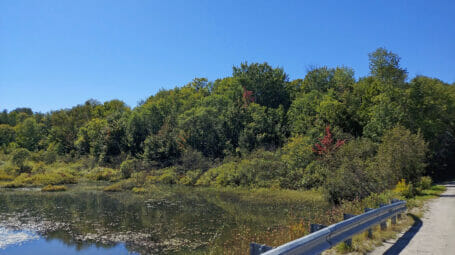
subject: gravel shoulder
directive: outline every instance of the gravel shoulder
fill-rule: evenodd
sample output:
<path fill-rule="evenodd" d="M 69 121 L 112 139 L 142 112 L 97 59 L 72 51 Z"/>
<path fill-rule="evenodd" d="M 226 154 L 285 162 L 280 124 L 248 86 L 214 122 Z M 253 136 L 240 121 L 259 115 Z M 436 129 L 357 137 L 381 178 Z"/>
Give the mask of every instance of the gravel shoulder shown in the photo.
<path fill-rule="evenodd" d="M 451 182 L 445 185 L 447 189 L 440 197 L 429 202 L 426 206 L 424 215 L 421 219 L 417 219 L 413 226 L 403 233 L 400 234 L 396 240 L 389 240 L 369 254 L 375 255 L 384 254 L 407 254 L 411 255 L 418 254 L 455 254 L 455 182 Z"/>

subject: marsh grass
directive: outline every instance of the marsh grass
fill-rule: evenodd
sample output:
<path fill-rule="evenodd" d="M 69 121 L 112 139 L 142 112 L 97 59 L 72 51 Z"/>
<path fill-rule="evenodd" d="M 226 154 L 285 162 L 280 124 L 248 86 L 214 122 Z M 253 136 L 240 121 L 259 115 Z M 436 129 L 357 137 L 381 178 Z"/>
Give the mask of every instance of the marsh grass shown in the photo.
<path fill-rule="evenodd" d="M 343 213 L 358 214 L 363 213 L 365 207 L 376 208 L 382 203 L 387 203 L 393 198 L 405 199 L 393 191 L 389 191 L 379 194 L 374 194 L 362 200 L 346 201 L 339 205 L 331 205 L 317 206 L 324 202 L 320 200 L 317 193 L 313 194 L 295 194 L 295 196 L 287 191 L 281 191 L 291 196 L 285 196 L 288 201 L 297 202 L 301 195 L 306 196 L 303 198 L 306 202 L 314 200 L 314 204 L 309 203 L 304 211 L 289 211 L 287 217 L 288 219 L 286 223 L 280 225 L 272 226 L 266 229 L 255 229 L 243 226 L 233 230 L 232 238 L 221 243 L 218 248 L 214 249 L 210 254 L 248 254 L 250 242 L 253 242 L 275 247 L 309 234 L 310 223 L 316 223 L 326 225 L 330 225 L 341 221 Z M 381 245 L 385 241 L 391 239 L 396 238 L 399 233 L 404 231 L 414 223 L 414 218 L 403 214 L 401 220 L 397 220 L 396 224 L 392 226 L 390 218 L 387 222 L 387 229 L 382 231 L 378 225 L 373 227 L 373 237 L 369 239 L 366 232 L 357 235 L 353 237 L 352 247 L 348 247 L 343 242 L 323 254 L 344 254 L 348 253 L 357 254 L 364 254 L 371 251 L 376 247 Z M 422 206 L 424 202 L 439 195 L 445 190 L 445 186 L 435 185 L 429 189 L 421 191 L 420 195 L 408 200 L 408 210 L 412 210 L 413 214 L 420 216 L 422 215 Z M 244 199 L 254 201 L 258 198 L 262 198 L 268 192 L 260 190 L 257 192 L 242 193 L 245 191 L 237 191 L 237 194 L 241 194 Z M 275 199 L 283 195 L 277 192 Z"/>
<path fill-rule="evenodd" d="M 0 184 L 3 187 L 9 188 L 28 187 L 33 187 L 49 185 L 68 184 L 72 184 L 77 183 L 77 178 L 73 175 L 69 173 L 65 172 L 48 172 L 46 173 L 35 174 L 23 173 L 21 174 L 9 182 L 5 182 Z"/>
<path fill-rule="evenodd" d="M 51 192 L 66 191 L 67 189 L 67 187 L 63 185 L 48 185 L 44 187 L 40 190 L 42 191 L 45 192 Z"/>

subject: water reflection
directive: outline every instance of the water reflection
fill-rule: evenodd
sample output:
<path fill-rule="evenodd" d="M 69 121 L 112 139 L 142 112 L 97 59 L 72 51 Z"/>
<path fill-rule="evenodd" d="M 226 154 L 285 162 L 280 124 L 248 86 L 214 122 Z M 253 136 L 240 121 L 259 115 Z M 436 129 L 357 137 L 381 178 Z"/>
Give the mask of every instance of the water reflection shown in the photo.
<path fill-rule="evenodd" d="M 22 243 L 36 239 L 40 238 L 39 237 L 36 233 L 30 231 L 20 230 L 15 230 L 9 229 L 2 227 L 0 227 L 0 250 L 4 250 L 8 247 L 10 247 L 16 245 L 21 245 Z"/>
<path fill-rule="evenodd" d="M 284 220 L 290 205 L 263 203 L 248 203 L 228 194 L 199 191 L 189 188 L 178 189 L 162 190 L 151 195 L 143 196 L 130 193 L 107 193 L 100 191 L 77 189 L 60 193 L 44 193 L 37 191 L 16 191 L 6 190 L 0 191 L 0 226 L 7 229 L 30 230 L 44 237 L 31 242 L 35 246 L 63 245 L 76 252 L 83 250 L 85 254 L 94 249 L 100 254 L 102 250 L 115 249 L 103 254 L 124 254 L 128 251 L 144 254 L 159 254 L 199 252 L 207 251 L 217 241 L 229 239 L 236 227 L 244 225 L 260 228 L 265 228 Z M 8 254 L 13 254 L 13 249 L 9 248 Z M 305 205 L 294 205 L 299 209 Z M 49 254 L 45 251 L 41 254 Z"/>

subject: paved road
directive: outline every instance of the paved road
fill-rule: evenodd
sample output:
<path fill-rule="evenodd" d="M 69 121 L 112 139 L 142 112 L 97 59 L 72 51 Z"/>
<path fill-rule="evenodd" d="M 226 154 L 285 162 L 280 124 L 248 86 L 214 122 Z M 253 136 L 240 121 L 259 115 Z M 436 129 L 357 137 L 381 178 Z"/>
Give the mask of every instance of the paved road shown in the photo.
<path fill-rule="evenodd" d="M 395 241 L 386 243 L 371 253 L 372 255 L 387 254 L 391 255 L 394 254 L 412 255 L 419 254 L 455 254 L 455 181 L 446 185 L 447 191 L 438 198 L 433 200 L 428 203 L 428 209 L 421 220 L 417 219 L 415 224 L 405 233 Z"/>

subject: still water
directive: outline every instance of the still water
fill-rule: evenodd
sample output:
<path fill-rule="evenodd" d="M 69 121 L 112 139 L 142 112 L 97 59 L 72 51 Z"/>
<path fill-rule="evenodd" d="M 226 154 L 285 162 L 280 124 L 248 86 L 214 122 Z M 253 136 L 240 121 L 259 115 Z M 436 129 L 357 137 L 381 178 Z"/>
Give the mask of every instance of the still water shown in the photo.
<path fill-rule="evenodd" d="M 147 195 L 139 195 L 128 192 L 110 193 L 85 187 L 75 186 L 68 191 L 56 193 L 44 193 L 37 190 L 0 190 L 0 254 L 169 254 L 208 253 L 236 234 L 236 230 L 246 226 L 256 231 L 264 231 L 271 226 L 286 224 L 290 221 L 289 210 L 302 210 L 305 205 L 297 203 L 263 199 L 259 201 L 243 199 L 237 194 L 185 187 L 161 187 Z"/>

